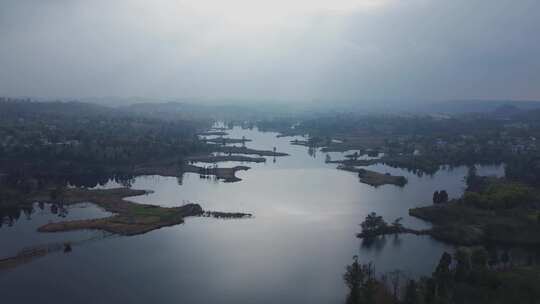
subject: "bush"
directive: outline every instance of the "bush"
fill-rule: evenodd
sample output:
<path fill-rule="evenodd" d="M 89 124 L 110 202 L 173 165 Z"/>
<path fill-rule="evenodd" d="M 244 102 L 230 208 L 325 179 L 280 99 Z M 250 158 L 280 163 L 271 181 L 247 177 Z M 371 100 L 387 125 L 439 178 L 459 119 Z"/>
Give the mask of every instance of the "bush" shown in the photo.
<path fill-rule="evenodd" d="M 466 191 L 463 196 L 463 200 L 465 204 L 479 208 L 485 209 L 489 207 L 484 200 L 484 197 L 478 193 L 474 192 L 472 192 Z"/>
<path fill-rule="evenodd" d="M 502 184 L 492 184 L 484 191 L 480 193 L 472 192 L 469 191 L 464 193 L 463 201 L 468 205 L 483 209 L 488 209 L 492 210 L 497 209 L 511 209 L 530 202 L 534 197 L 532 190 L 528 187 L 521 184 L 512 183 L 506 184 L 500 183 Z"/>

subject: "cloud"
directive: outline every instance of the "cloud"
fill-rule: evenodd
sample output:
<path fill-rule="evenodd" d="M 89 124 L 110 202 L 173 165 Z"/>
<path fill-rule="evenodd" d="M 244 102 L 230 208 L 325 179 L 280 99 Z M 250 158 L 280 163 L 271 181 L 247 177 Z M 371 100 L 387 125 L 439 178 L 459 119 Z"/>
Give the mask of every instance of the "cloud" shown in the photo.
<path fill-rule="evenodd" d="M 375 96 L 392 96 L 433 98 L 538 98 L 540 91 L 536 85 L 539 75 L 540 59 L 533 54 L 540 52 L 540 41 L 534 38 L 540 23 L 539 3 L 535 1 L 500 1 L 414 1 L 397 2 L 385 9 L 367 14 L 363 13 L 353 14 L 350 21 L 349 32 L 351 41 L 363 56 L 342 56 L 342 62 L 335 63 L 337 71 L 345 65 L 364 69 L 349 79 L 363 79 L 363 89 L 372 91 Z M 360 60 L 360 63 L 352 64 L 349 60 Z"/>
<path fill-rule="evenodd" d="M 16 96 L 73 97 L 102 96 L 142 96 L 166 98 L 253 99 L 305 100 L 322 99 L 333 100 L 416 99 L 492 98 L 540 99 L 540 58 L 540 40 L 536 38 L 540 22 L 540 3 L 533 0 L 512 1 L 506 0 L 481 1 L 389 0 L 290 1 L 234 0 L 229 1 L 193 0 L 186 1 L 156 0 L 83 1 L 79 0 L 22 1 L 7 0 L 0 2 L 0 94 Z"/>

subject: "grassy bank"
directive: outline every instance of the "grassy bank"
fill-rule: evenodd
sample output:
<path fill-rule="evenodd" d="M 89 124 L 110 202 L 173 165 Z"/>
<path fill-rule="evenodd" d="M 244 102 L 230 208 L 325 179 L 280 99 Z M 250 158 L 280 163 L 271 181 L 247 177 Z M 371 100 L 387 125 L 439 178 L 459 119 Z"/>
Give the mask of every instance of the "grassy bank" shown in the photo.
<path fill-rule="evenodd" d="M 190 204 L 179 207 L 166 208 L 153 205 L 139 204 L 124 200 L 125 197 L 141 195 L 147 192 L 143 190 L 134 190 L 126 188 L 117 188 L 119 189 L 97 190 L 75 189 L 68 189 L 62 194 L 61 201 L 65 204 L 74 204 L 84 202 L 92 202 L 107 211 L 116 214 L 110 217 L 98 219 L 92 219 L 60 222 L 47 224 L 38 228 L 39 232 L 58 232 L 85 229 L 96 229 L 122 235 L 133 235 L 145 233 L 163 227 L 179 224 L 183 222 L 184 217 L 199 215 L 203 213 L 202 208 L 196 204 Z"/>

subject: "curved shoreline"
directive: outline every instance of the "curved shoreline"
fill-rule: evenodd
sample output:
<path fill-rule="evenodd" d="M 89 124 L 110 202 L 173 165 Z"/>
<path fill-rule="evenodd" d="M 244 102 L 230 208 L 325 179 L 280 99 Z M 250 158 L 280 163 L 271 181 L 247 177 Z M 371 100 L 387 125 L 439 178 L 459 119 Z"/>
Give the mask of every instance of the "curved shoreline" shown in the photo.
<path fill-rule="evenodd" d="M 112 216 L 104 218 L 68 221 L 49 223 L 38 228 L 38 232 L 59 232 L 85 229 L 100 230 L 122 235 L 133 235 L 145 233 L 153 230 L 182 223 L 185 217 L 199 215 L 203 213 L 202 208 L 196 204 L 190 204 L 179 207 L 173 207 L 169 208 L 145 204 L 140 204 L 125 200 L 126 197 L 136 196 L 148 193 L 146 190 L 136 190 L 125 188 L 115 188 L 117 189 L 99 190 L 73 189 L 68 189 L 62 198 L 63 204 L 74 204 L 82 202 L 89 202 L 93 203 L 107 211 L 116 214 Z"/>
<path fill-rule="evenodd" d="M 198 166 L 185 164 L 182 168 L 183 173 L 187 172 L 194 173 L 202 175 L 212 175 L 217 177 L 215 178 L 221 179 L 225 182 L 235 182 L 242 180 L 235 175 L 237 171 L 246 171 L 252 168 L 245 166 L 237 166 L 230 168 L 220 168 L 210 167 L 206 168 Z"/>
<path fill-rule="evenodd" d="M 357 173 L 359 178 L 360 182 L 367 184 L 371 186 L 376 187 L 389 184 L 401 187 L 405 186 L 407 183 L 407 179 L 403 176 L 394 176 L 389 174 L 385 174 L 365 169 L 347 165 L 339 165 L 336 169 L 350 172 Z"/>
<path fill-rule="evenodd" d="M 184 161 L 193 162 L 212 163 L 232 161 L 239 162 L 252 162 L 257 163 L 266 162 L 266 159 L 263 157 L 252 157 L 241 155 L 203 155 L 201 156 L 195 156 L 187 157 Z"/>

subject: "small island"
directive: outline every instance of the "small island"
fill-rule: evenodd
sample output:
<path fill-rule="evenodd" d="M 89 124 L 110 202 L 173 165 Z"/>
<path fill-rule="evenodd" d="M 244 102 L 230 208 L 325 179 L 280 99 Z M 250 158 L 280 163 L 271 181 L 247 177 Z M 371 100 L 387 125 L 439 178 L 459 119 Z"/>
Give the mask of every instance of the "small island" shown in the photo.
<path fill-rule="evenodd" d="M 283 156 L 289 156 L 289 154 L 281 152 L 278 152 L 274 150 L 261 150 L 253 149 L 245 147 L 225 146 L 215 148 L 216 152 L 220 152 L 232 154 L 249 154 L 261 156 L 276 156 L 274 157 Z"/>
<path fill-rule="evenodd" d="M 224 136 L 228 135 L 228 133 L 224 131 L 220 130 L 216 130 L 216 131 L 211 130 L 209 131 L 201 132 L 196 135 L 203 136 Z"/>
<path fill-rule="evenodd" d="M 259 163 L 267 161 L 264 157 L 253 157 L 241 155 L 203 155 L 201 156 L 197 156 L 185 157 L 185 161 L 191 162 L 212 163 L 232 161 L 239 162 L 250 162 Z"/>
<path fill-rule="evenodd" d="M 187 172 L 200 174 L 202 176 L 208 176 L 212 175 L 219 179 L 223 180 L 225 182 L 237 182 L 242 180 L 236 176 L 236 171 L 246 171 L 250 169 L 250 167 L 244 166 L 237 166 L 229 168 L 209 167 L 202 167 L 188 164 L 184 164 L 182 168 L 182 172 Z"/>
<path fill-rule="evenodd" d="M 384 174 L 369 170 L 352 166 L 344 165 L 338 165 L 337 169 L 358 173 L 359 178 L 360 182 L 376 187 L 383 185 L 389 184 L 394 185 L 401 187 L 405 186 L 407 183 L 407 179 L 403 176 L 394 176 L 387 173 Z"/>
<path fill-rule="evenodd" d="M 231 138 L 217 137 L 219 138 L 204 139 L 203 141 L 208 142 L 206 143 L 219 144 L 225 145 L 230 144 L 236 144 L 240 143 L 241 144 L 246 144 L 244 143 L 253 141 L 251 139 L 241 138 Z"/>
<path fill-rule="evenodd" d="M 85 202 L 91 202 L 107 211 L 116 214 L 110 217 L 95 219 L 80 220 L 49 223 L 38 228 L 39 232 L 57 232 L 87 229 L 103 230 L 109 232 L 122 235 L 135 235 L 145 233 L 157 229 L 182 223 L 185 217 L 201 215 L 203 211 L 200 205 L 194 204 L 188 204 L 183 206 L 167 208 L 153 205 L 137 204 L 123 199 L 127 197 L 141 195 L 148 193 L 146 190 L 136 190 L 125 188 L 119 188 L 115 189 L 99 190 L 75 189 L 67 189 L 62 193 L 61 198 L 62 203 L 67 205 Z"/>
<path fill-rule="evenodd" d="M 427 234 L 429 232 L 425 230 L 416 230 L 404 227 L 401 223 L 402 218 L 398 218 L 389 224 L 384 220 L 382 216 L 377 215 L 375 212 L 371 212 L 371 213 L 367 215 L 364 221 L 360 224 L 362 231 L 356 235 L 357 237 L 368 241 L 380 236 L 389 235 L 394 235 L 408 233 L 412 234 L 419 235 Z"/>

